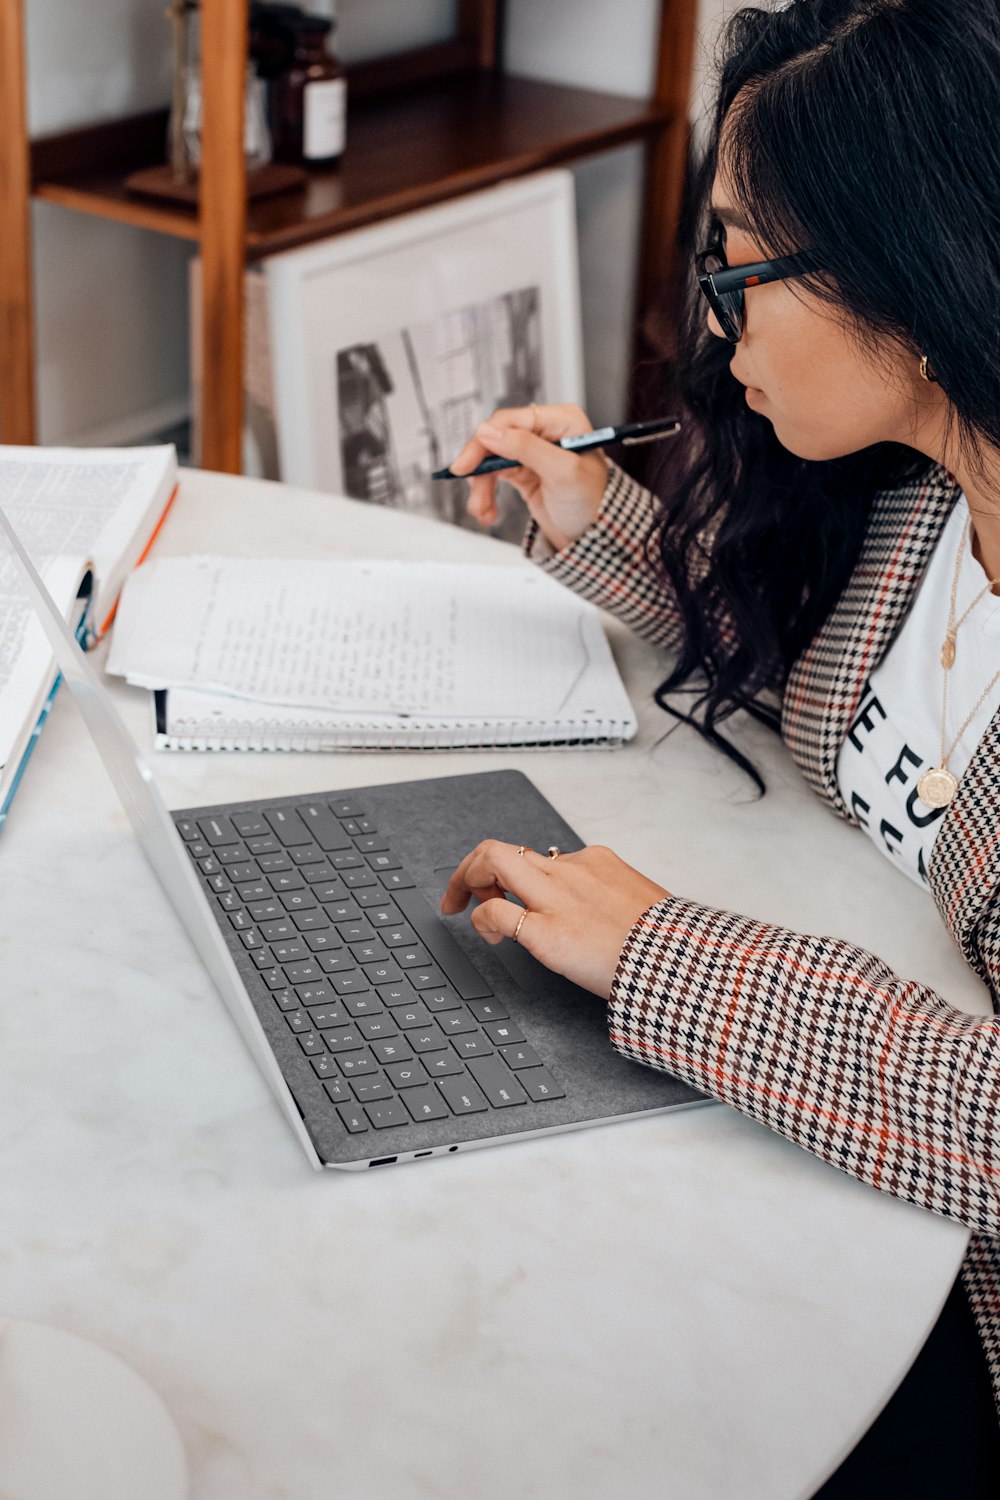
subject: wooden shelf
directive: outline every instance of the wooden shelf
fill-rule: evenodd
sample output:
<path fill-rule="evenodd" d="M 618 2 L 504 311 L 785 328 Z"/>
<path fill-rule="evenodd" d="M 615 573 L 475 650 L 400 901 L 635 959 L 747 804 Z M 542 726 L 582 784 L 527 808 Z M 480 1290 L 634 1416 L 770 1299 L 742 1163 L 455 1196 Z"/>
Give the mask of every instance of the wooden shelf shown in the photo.
<path fill-rule="evenodd" d="M 668 111 L 656 103 L 478 70 L 351 105 L 347 150 L 340 169 L 310 172 L 305 188 L 248 204 L 245 241 L 247 259 L 254 259 L 481 188 L 503 180 L 634 141 L 650 139 L 671 123 Z M 200 236 L 197 211 L 151 202 L 127 193 L 123 184 L 128 173 L 157 159 L 148 148 L 164 140 L 165 123 L 159 115 L 89 132 L 86 152 L 80 151 L 80 133 L 33 143 L 33 195 L 71 209 L 196 241 Z M 73 164 L 81 155 L 90 160 L 105 154 L 104 166 L 82 170 Z"/>

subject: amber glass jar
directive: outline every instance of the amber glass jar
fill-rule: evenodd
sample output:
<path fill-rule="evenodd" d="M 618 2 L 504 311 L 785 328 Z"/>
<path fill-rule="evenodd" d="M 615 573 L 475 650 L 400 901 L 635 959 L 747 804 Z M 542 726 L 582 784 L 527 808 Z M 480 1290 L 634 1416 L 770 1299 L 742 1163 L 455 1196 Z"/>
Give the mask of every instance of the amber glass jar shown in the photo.
<path fill-rule="evenodd" d="M 326 41 L 334 23 L 325 17 L 303 15 L 294 22 L 293 47 L 290 64 L 271 84 L 271 121 L 275 155 L 280 159 L 315 166 L 330 167 L 340 160 L 345 147 L 347 82 L 344 67 L 328 49 Z"/>

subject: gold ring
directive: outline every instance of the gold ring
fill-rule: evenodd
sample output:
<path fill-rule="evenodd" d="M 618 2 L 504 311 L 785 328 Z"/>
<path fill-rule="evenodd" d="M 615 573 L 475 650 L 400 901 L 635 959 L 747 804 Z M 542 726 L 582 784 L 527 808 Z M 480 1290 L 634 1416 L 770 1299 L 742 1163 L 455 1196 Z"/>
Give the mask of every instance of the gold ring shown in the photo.
<path fill-rule="evenodd" d="M 532 415 L 532 431 L 536 433 L 539 421 L 539 413 L 537 405 L 534 402 L 530 403 Z"/>
<path fill-rule="evenodd" d="M 522 925 L 528 913 L 527 907 L 525 908 L 520 915 L 513 934 L 513 940 L 518 943 L 518 936 Z"/>
<path fill-rule="evenodd" d="M 552 860 L 558 858 L 561 852 L 558 846 L 552 845 L 547 848 L 547 856 Z"/>

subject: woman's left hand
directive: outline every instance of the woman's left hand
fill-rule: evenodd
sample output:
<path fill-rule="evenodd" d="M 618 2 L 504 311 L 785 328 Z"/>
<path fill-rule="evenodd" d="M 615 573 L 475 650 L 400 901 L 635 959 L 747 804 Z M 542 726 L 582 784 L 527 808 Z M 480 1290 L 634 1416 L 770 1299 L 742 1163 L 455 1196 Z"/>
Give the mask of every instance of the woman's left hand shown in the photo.
<path fill-rule="evenodd" d="M 517 941 L 544 965 L 603 998 L 609 997 L 621 950 L 634 923 L 652 905 L 670 895 L 666 889 L 647 879 L 608 849 L 597 845 L 553 858 L 528 848 L 520 855 L 517 846 L 487 839 L 466 856 L 452 875 L 440 905 L 445 916 L 464 910 L 471 894 L 479 903 L 470 917 L 477 932 L 492 944 L 513 936 L 520 921 Z M 507 891 L 523 903 L 523 908 L 503 898 Z"/>

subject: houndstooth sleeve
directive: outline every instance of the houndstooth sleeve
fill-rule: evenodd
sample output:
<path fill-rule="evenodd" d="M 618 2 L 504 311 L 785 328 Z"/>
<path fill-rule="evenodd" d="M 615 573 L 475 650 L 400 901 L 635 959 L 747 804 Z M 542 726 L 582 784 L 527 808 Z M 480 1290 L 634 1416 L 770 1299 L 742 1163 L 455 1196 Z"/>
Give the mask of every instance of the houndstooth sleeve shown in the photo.
<path fill-rule="evenodd" d="M 1000 1232 L 1000 1018 L 975 1016 L 954 1009 L 929 988 L 897 977 L 882 960 L 846 941 L 805 935 L 671 896 L 650 908 L 634 926 L 620 956 L 609 1006 L 610 1039 L 623 1056 L 672 1073 L 768 1126 L 860 1180 L 994 1236 Z M 994 996 L 1000 989 L 1000 971 L 989 976 Z M 1000 912 L 992 919 L 1000 938 Z"/>
<path fill-rule="evenodd" d="M 617 616 L 635 632 L 658 645 L 671 648 L 679 644 L 681 626 L 674 593 L 647 554 L 645 544 L 655 520 L 656 502 L 652 494 L 611 462 L 608 480 L 596 519 L 584 534 L 559 552 L 553 552 L 532 520 L 523 542 L 524 553 L 552 577 L 600 607 Z"/>

